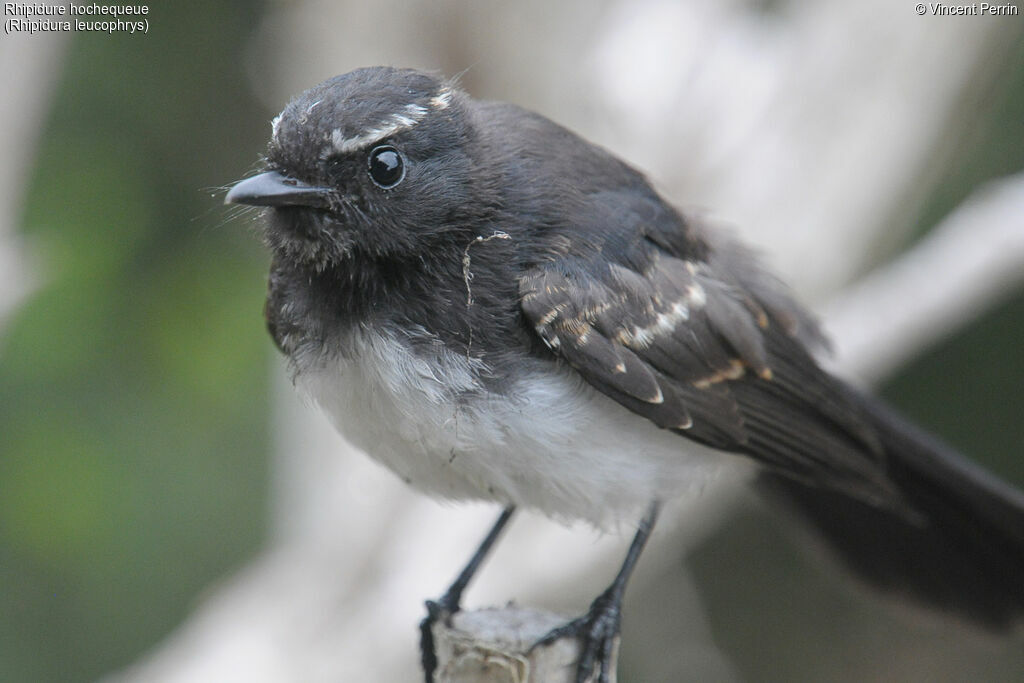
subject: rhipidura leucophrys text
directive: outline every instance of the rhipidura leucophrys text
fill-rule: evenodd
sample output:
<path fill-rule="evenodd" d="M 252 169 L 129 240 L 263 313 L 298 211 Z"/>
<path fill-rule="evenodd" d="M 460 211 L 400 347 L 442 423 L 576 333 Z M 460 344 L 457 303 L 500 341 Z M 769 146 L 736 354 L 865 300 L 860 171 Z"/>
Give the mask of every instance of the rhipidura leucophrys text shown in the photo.
<path fill-rule="evenodd" d="M 342 434 L 416 488 L 443 498 L 496 500 L 506 510 L 464 573 L 439 602 L 430 602 L 423 630 L 423 659 L 428 681 L 435 665 L 430 629 L 432 620 L 457 610 L 462 590 L 517 505 L 563 520 L 583 518 L 603 527 L 623 518 L 642 520 L 623 568 L 589 611 L 542 641 L 575 634 L 583 643 L 577 678 L 607 678 L 623 590 L 657 515 L 659 501 L 699 490 L 712 478 L 754 469 L 759 483 L 791 504 L 857 574 L 876 586 L 997 630 L 1018 625 L 1024 612 L 1024 495 L 823 370 L 811 356 L 824 340 L 811 317 L 729 232 L 671 206 L 630 166 L 551 121 L 512 105 L 472 99 L 452 82 L 418 70 L 364 68 L 327 80 L 297 97 L 274 120 L 263 172 L 234 185 L 225 201 L 265 207 L 263 235 L 273 254 L 265 313 L 271 336 L 289 360 L 296 384 L 324 409 Z"/>

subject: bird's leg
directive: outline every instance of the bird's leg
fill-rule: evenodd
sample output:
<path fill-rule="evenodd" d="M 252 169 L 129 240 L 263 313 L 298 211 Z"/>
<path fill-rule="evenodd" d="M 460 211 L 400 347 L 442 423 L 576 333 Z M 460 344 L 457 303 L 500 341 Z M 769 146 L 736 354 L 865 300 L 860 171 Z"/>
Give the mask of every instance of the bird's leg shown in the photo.
<path fill-rule="evenodd" d="M 433 683 L 433 676 L 437 663 L 435 647 L 432 628 L 437 622 L 454 614 L 460 610 L 460 603 L 462 594 L 514 513 L 516 507 L 510 506 L 505 508 L 469 561 L 445 593 L 436 601 L 430 600 L 426 601 L 427 615 L 420 623 L 420 640 L 421 662 L 425 676 L 426 683 Z"/>
<path fill-rule="evenodd" d="M 584 683 L 591 680 L 596 668 L 599 683 L 609 683 L 615 650 L 619 637 L 622 600 L 627 583 L 656 522 L 660 507 L 659 502 L 653 502 L 642 520 L 622 565 L 612 584 L 593 601 L 587 613 L 551 631 L 534 644 L 531 649 L 552 643 L 562 638 L 571 637 L 579 640 L 581 648 L 577 664 L 576 683 Z"/>

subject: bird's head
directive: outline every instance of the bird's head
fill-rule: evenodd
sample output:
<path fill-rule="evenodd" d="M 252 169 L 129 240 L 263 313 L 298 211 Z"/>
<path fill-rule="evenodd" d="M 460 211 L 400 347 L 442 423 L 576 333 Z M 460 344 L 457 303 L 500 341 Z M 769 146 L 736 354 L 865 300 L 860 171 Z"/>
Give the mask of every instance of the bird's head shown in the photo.
<path fill-rule="evenodd" d="M 467 107 L 468 98 L 450 82 L 417 70 L 376 67 L 360 69 L 325 81 L 294 98 L 273 121 L 264 172 L 239 182 L 227 194 L 225 202 L 266 207 L 266 240 L 277 256 L 320 271 L 338 264 L 357 252 L 370 258 L 403 258 L 420 252 L 471 222 L 472 216 L 460 215 L 482 206 L 471 142 L 474 134 Z"/>

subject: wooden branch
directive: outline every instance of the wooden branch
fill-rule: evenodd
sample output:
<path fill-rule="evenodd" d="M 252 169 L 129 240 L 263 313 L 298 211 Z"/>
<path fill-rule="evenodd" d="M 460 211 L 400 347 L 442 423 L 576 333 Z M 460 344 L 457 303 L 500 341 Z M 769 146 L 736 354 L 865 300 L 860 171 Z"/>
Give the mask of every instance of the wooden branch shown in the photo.
<path fill-rule="evenodd" d="M 567 618 L 548 612 L 510 605 L 504 608 L 491 608 L 458 613 L 448 619 L 440 619 L 433 628 L 438 665 L 434 680 L 438 683 L 571 683 L 574 679 L 580 643 L 573 639 L 564 638 L 549 645 L 530 650 L 531 646 L 552 629 L 563 624 Z M 614 670 L 609 683 L 615 683 Z"/>
<path fill-rule="evenodd" d="M 988 183 L 942 221 L 925 239 L 890 263 L 881 266 L 834 297 L 822 312 L 827 332 L 834 341 L 834 369 L 863 382 L 877 381 L 889 374 L 926 347 L 961 328 L 1024 283 L 1024 173 Z"/>

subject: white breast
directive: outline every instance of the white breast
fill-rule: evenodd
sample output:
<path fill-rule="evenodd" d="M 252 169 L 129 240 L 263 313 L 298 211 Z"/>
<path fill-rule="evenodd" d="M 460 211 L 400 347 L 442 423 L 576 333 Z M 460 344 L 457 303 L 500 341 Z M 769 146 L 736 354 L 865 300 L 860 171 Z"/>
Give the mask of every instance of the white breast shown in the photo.
<path fill-rule="evenodd" d="M 747 469 L 739 458 L 699 446 L 632 413 L 590 387 L 570 369 L 551 366 L 519 381 L 506 396 L 487 391 L 476 378 L 484 364 L 446 350 L 439 341 L 416 344 L 416 353 L 393 333 L 364 330 L 353 341 L 349 357 L 298 365 L 295 383 L 323 408 L 343 436 L 417 488 L 434 495 L 455 499 L 484 499 L 534 508 L 559 519 L 583 518 L 603 527 L 625 516 L 636 517 L 653 498 L 664 499 L 700 490 L 711 478 Z"/>

